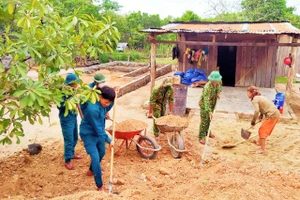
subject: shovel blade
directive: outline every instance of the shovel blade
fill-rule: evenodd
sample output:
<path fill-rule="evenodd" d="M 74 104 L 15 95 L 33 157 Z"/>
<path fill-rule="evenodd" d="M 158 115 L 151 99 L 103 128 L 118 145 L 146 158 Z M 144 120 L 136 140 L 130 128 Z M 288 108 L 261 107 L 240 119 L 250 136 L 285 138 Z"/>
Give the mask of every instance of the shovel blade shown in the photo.
<path fill-rule="evenodd" d="M 242 127 L 241 132 L 241 137 L 245 139 L 246 140 L 248 140 L 251 135 L 251 132 L 243 129 Z"/>

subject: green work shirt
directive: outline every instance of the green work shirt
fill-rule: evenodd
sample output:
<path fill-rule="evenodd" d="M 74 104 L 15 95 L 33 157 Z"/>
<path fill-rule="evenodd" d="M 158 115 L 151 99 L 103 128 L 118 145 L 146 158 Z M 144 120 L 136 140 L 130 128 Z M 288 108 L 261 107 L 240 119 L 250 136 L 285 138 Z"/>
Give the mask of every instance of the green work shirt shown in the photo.
<path fill-rule="evenodd" d="M 152 92 L 150 98 L 150 104 L 154 106 L 154 109 L 161 110 L 163 106 L 164 107 L 165 107 L 167 103 L 167 101 L 170 103 L 174 102 L 174 91 L 173 87 L 170 86 L 168 89 L 166 89 L 160 85 L 156 85 L 158 86 L 153 87 Z"/>
<path fill-rule="evenodd" d="M 212 113 L 216 105 L 217 99 L 217 95 L 221 93 L 222 89 L 221 83 L 219 82 L 216 86 L 215 88 L 212 83 L 212 82 L 208 81 L 205 85 L 202 92 L 202 95 L 199 102 L 199 106 L 203 108 L 201 109 L 208 113 Z"/>

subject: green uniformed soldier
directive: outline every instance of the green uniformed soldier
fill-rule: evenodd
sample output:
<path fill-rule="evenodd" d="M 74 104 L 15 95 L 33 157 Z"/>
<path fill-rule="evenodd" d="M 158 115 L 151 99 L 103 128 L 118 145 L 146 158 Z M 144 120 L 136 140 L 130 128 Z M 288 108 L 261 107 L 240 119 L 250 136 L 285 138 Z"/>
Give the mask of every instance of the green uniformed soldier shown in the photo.
<path fill-rule="evenodd" d="M 150 98 L 149 113 L 148 117 L 151 118 L 153 117 L 158 118 L 165 115 L 167 102 L 169 102 L 169 110 L 168 114 L 172 114 L 174 103 L 174 90 L 172 86 L 172 83 L 170 79 L 166 78 L 163 82 L 163 83 L 154 87 L 153 86 L 152 92 Z M 155 126 L 155 122 L 153 119 L 153 132 L 156 137 L 160 136 L 159 135 L 159 131 L 156 125 Z"/>
<path fill-rule="evenodd" d="M 221 81 L 222 77 L 219 72 L 220 71 L 212 71 L 208 78 L 209 81 L 205 84 L 204 89 L 203 87 L 202 95 L 199 102 L 201 120 L 199 134 L 199 139 L 201 144 L 205 144 L 205 142 L 204 138 L 207 136 L 210 123 L 212 118 L 212 114 L 215 108 L 217 100 L 218 99 L 220 98 L 220 93 L 222 90 Z M 212 134 L 208 135 L 212 138 L 216 137 Z"/>

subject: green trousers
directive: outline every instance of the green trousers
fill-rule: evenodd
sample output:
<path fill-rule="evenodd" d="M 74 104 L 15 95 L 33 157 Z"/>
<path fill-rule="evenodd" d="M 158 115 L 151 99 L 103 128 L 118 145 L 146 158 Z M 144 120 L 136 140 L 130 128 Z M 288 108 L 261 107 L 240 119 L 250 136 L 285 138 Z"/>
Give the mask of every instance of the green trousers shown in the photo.
<path fill-rule="evenodd" d="M 208 131 L 210 124 L 211 121 L 209 117 L 209 113 L 205 111 L 204 111 L 203 107 L 200 107 L 200 116 L 201 118 L 199 132 L 199 140 L 202 140 L 207 136 L 208 132 Z"/>

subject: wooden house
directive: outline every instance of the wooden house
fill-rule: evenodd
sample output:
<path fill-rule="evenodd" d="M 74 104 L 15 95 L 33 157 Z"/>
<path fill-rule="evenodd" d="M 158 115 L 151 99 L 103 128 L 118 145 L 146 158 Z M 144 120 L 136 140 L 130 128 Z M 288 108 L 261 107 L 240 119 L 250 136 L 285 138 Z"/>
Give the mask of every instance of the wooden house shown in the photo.
<path fill-rule="evenodd" d="M 210 23 L 204 22 L 172 22 L 165 26 L 158 28 L 152 28 L 140 31 L 149 34 L 148 40 L 151 44 L 151 68 L 152 80 L 155 80 L 155 66 L 156 44 L 162 43 L 178 45 L 179 52 L 178 63 L 178 70 L 185 72 L 189 69 L 194 68 L 199 68 L 208 74 L 219 66 L 220 72 L 223 78 L 223 86 L 248 86 L 253 84 L 259 87 L 274 87 L 275 79 L 276 76 L 288 76 L 288 67 L 283 64 L 283 59 L 291 54 L 293 57 L 293 66 L 296 72 L 300 72 L 300 61 L 296 58 L 299 53 L 299 49 L 300 30 L 291 25 L 289 22 L 225 22 Z M 167 34 L 170 33 L 177 34 L 177 41 L 156 40 L 156 36 L 162 34 Z M 201 50 L 200 61 L 195 62 L 190 60 L 191 54 L 187 53 L 192 50 L 195 52 Z"/>

